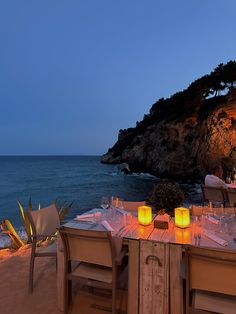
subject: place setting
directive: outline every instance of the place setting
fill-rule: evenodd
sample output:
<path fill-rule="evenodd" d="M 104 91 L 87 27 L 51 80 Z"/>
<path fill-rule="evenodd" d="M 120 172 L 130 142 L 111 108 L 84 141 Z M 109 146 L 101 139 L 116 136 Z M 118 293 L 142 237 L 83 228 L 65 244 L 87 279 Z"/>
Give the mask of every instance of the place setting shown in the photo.
<path fill-rule="evenodd" d="M 103 230 L 110 231 L 117 236 L 123 235 L 128 227 L 132 224 L 133 218 L 132 214 L 124 210 L 123 204 L 123 200 L 117 197 L 102 197 L 101 200 L 101 205 L 100 203 L 101 208 L 95 208 L 90 210 L 83 214 L 78 215 L 70 222 L 66 223 L 66 226 L 71 226 L 74 228 Z"/>

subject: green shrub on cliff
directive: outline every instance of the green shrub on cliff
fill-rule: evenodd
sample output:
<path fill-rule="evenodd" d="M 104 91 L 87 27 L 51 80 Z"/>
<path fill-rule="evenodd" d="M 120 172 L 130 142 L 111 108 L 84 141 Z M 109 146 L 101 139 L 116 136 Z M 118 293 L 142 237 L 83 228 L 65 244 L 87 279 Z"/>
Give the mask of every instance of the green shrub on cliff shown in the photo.
<path fill-rule="evenodd" d="M 154 207 L 158 211 L 163 209 L 168 213 L 171 215 L 173 214 L 174 208 L 179 207 L 182 203 L 184 199 L 184 194 L 182 190 L 180 188 L 178 184 L 169 182 L 162 182 L 156 185 L 155 185 L 153 189 L 150 194 L 149 198 L 147 201 L 147 203 Z"/>
<path fill-rule="evenodd" d="M 226 64 L 220 63 L 210 74 L 205 75 L 191 83 L 187 89 L 176 93 L 168 98 L 161 98 L 153 104 L 148 114 L 145 114 L 143 120 L 136 122 L 136 127 L 120 130 L 118 140 L 113 147 L 109 149 L 109 153 L 112 153 L 113 157 L 119 157 L 124 149 L 130 146 L 134 138 L 139 135 L 144 133 L 148 127 L 157 124 L 162 121 L 170 122 L 175 120 L 184 121 L 188 116 L 195 115 L 198 121 L 201 122 L 209 115 L 213 112 L 215 108 L 227 101 L 228 95 L 233 94 L 233 92 L 236 88 L 236 61 L 230 61 Z"/>

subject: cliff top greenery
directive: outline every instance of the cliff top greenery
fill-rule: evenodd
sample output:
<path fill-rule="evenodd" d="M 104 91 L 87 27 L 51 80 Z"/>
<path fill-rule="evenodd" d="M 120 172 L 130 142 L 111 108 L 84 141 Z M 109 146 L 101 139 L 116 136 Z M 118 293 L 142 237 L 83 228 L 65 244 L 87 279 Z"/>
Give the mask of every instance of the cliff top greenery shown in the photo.
<path fill-rule="evenodd" d="M 210 74 L 205 75 L 191 83 L 185 90 L 176 93 L 167 99 L 161 98 L 153 104 L 148 114 L 145 114 L 143 120 L 137 122 L 135 128 L 130 128 L 119 131 L 119 136 L 118 140 L 112 149 L 115 154 L 128 144 L 135 135 L 142 134 L 148 126 L 154 125 L 159 123 L 162 121 L 171 122 L 184 120 L 186 117 L 194 115 L 199 122 L 204 120 L 215 108 L 226 102 L 229 94 L 232 94 L 236 87 L 236 61 L 230 61 L 226 64 L 220 63 Z"/>

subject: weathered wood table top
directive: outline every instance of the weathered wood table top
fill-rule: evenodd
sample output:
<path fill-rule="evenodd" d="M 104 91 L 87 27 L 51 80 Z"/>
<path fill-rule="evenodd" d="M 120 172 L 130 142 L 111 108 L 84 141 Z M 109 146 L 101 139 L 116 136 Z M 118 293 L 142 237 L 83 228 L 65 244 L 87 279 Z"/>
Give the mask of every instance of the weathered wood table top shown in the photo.
<path fill-rule="evenodd" d="M 108 222 L 114 230 L 113 235 L 119 237 L 121 237 L 125 239 L 136 240 L 142 239 L 174 244 L 184 245 L 188 244 L 191 245 L 195 245 L 195 241 L 193 229 L 191 224 L 189 228 L 182 229 L 175 226 L 173 217 L 170 221 L 168 229 L 160 229 L 154 228 L 154 222 L 147 226 L 140 225 L 138 222 L 137 217 L 133 216 L 132 221 L 129 225 L 125 223 L 125 219 L 123 215 L 117 212 L 113 218 L 106 216 L 98 220 L 94 219 L 90 219 L 90 221 L 84 220 L 78 220 L 74 219 L 65 224 L 65 226 L 73 228 L 89 229 L 98 230 L 107 230 L 101 225 L 100 220 L 103 219 L 107 220 Z M 213 240 L 209 238 L 202 231 L 200 243 L 200 246 L 204 247 L 225 249 L 236 250 L 236 235 L 224 233 L 220 233 L 216 231 L 211 232 L 228 242 L 226 246 L 222 246 Z M 98 210 L 102 212 L 107 211 L 102 209 L 94 209 L 88 212 L 92 213 Z"/>

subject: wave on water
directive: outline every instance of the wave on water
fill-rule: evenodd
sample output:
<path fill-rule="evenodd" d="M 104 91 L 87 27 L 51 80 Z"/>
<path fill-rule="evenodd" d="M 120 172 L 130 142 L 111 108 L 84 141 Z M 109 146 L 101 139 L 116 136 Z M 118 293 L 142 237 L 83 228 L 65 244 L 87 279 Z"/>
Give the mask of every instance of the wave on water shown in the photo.
<path fill-rule="evenodd" d="M 0 240 L 0 249 L 5 248 L 10 246 L 11 242 L 10 238 L 6 235 L 2 234 L 1 233 Z"/>
<path fill-rule="evenodd" d="M 114 176 L 118 176 L 122 174 L 118 172 L 109 172 L 108 175 Z"/>
<path fill-rule="evenodd" d="M 122 172 L 118 171 L 116 172 L 109 172 L 108 175 L 115 176 L 119 176 L 132 177 L 146 179 L 156 180 L 160 180 L 159 178 L 155 176 L 148 173 L 138 173 L 126 174 Z"/>
<path fill-rule="evenodd" d="M 159 178 L 155 176 L 148 173 L 134 173 L 129 176 L 139 177 L 143 179 L 146 179 L 144 178 L 149 179 L 156 180 L 160 180 Z"/>

